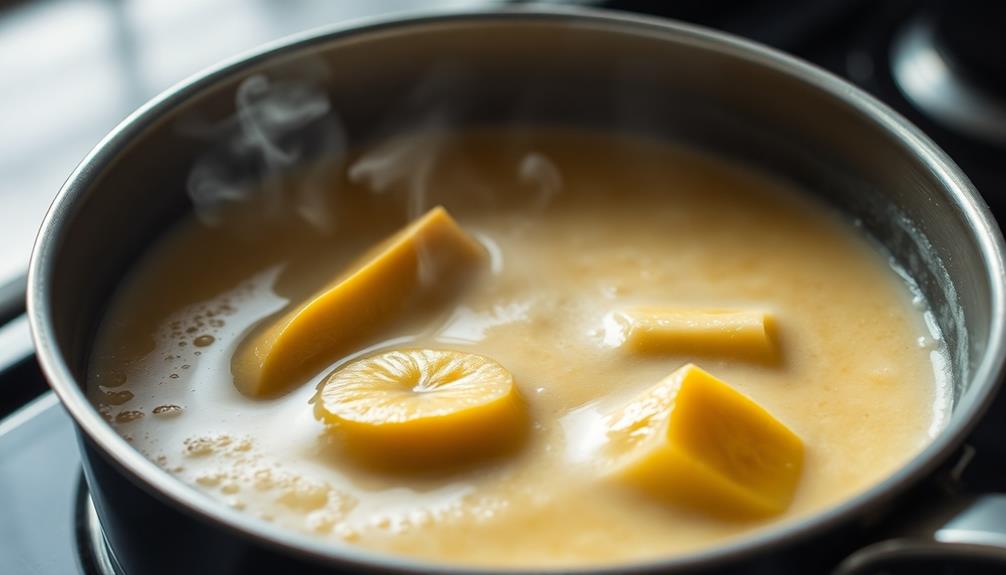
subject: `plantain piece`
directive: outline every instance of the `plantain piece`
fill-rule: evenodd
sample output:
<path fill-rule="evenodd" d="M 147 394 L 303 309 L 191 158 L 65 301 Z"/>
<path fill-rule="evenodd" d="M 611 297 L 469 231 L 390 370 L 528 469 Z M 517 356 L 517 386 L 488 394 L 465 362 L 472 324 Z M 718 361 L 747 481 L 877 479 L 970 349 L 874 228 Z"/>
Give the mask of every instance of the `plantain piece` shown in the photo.
<path fill-rule="evenodd" d="M 443 207 L 436 207 L 368 251 L 342 274 L 302 303 L 245 339 L 236 351 L 231 367 L 235 385 L 244 394 L 254 397 L 278 395 L 305 381 L 329 363 L 354 351 L 376 332 L 422 300 L 449 293 L 486 259 L 485 249 L 456 223 Z"/>
<path fill-rule="evenodd" d="M 391 351 L 351 363 L 336 371 L 323 382 L 314 400 L 316 417 L 332 430 L 350 454 L 369 463 L 383 467 L 448 464 L 495 454 L 514 446 L 522 436 L 527 418 L 525 404 L 509 371 L 492 359 L 478 355 L 454 351 L 418 349 Z"/>
<path fill-rule="evenodd" d="M 774 316 L 764 311 L 739 309 L 684 309 L 664 307 L 639 307 L 626 310 L 619 314 L 626 328 L 624 343 L 639 353 L 667 353 L 734 356 L 745 358 L 773 359 L 777 353 Z"/>
<path fill-rule="evenodd" d="M 614 456 L 610 477 L 618 482 L 667 504 L 718 517 L 740 519 L 775 515 L 785 510 L 793 498 L 802 471 L 804 448 L 802 440 L 754 401 L 696 366 L 689 364 L 679 369 L 628 404 L 609 420 L 609 450 Z"/>

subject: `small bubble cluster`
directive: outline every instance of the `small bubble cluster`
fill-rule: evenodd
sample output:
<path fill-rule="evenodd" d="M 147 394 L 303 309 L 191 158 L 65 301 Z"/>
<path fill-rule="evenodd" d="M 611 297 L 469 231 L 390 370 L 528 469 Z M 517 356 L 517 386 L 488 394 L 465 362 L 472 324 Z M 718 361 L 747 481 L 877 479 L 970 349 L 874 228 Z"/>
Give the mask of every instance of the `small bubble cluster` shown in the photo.
<path fill-rule="evenodd" d="M 98 411 L 101 416 L 106 422 L 111 423 L 114 421 L 114 417 L 111 412 L 110 408 L 106 405 L 101 405 L 98 407 Z"/>
<path fill-rule="evenodd" d="M 115 391 L 108 391 L 104 392 L 104 401 L 108 404 L 118 406 L 124 404 L 133 399 L 134 395 L 130 390 L 117 390 Z"/>
<path fill-rule="evenodd" d="M 336 524 L 338 520 L 338 516 L 326 510 L 312 512 L 308 515 L 305 521 L 306 527 L 313 532 L 321 534 L 329 533 Z"/>
<path fill-rule="evenodd" d="M 167 344 L 173 347 L 164 357 L 165 362 L 176 363 L 174 369 L 167 377 L 172 380 L 182 379 L 179 371 L 189 370 L 193 367 L 191 357 L 203 355 L 200 350 L 214 344 L 218 338 L 217 332 L 226 325 L 225 317 L 234 314 L 237 310 L 227 297 L 217 302 L 199 305 L 189 310 L 184 318 L 170 321 L 166 327 Z M 193 347 L 197 351 L 190 351 Z M 162 384 L 169 383 L 163 380 Z"/>
<path fill-rule="evenodd" d="M 127 379 L 126 375 L 121 372 L 112 370 L 104 374 L 99 374 L 97 378 L 100 385 L 107 387 L 117 387 L 126 383 Z"/>
<path fill-rule="evenodd" d="M 222 473 L 214 472 L 199 475 L 195 478 L 196 483 L 204 487 L 216 487 L 227 477 Z"/>
<path fill-rule="evenodd" d="M 483 522 L 490 521 L 509 506 L 509 502 L 503 499 L 485 498 L 474 503 L 468 511 L 476 519 Z"/>
<path fill-rule="evenodd" d="M 184 453 L 189 456 L 197 457 L 226 452 L 233 441 L 229 435 L 223 434 L 221 435 L 192 437 L 187 439 L 183 442 L 184 448 Z"/>
<path fill-rule="evenodd" d="M 348 542 L 354 542 L 360 539 L 360 535 L 359 531 L 345 524 L 340 524 L 335 527 L 334 534 L 341 539 Z"/>
<path fill-rule="evenodd" d="M 123 410 L 118 413 L 115 417 L 115 421 L 118 423 L 129 423 L 140 419 L 144 417 L 144 412 L 140 410 Z"/>
<path fill-rule="evenodd" d="M 238 438 L 225 434 L 190 437 L 183 442 L 183 453 L 198 468 L 188 479 L 202 489 L 214 494 L 222 502 L 236 509 L 244 509 L 245 505 L 254 510 L 257 517 L 267 521 L 280 520 L 287 523 L 293 521 L 292 526 L 318 534 L 332 534 L 347 541 L 358 536 L 355 532 L 350 533 L 343 522 L 358 503 L 355 497 L 322 481 L 312 480 L 282 468 L 280 464 L 264 462 L 250 439 Z"/>
<path fill-rule="evenodd" d="M 328 502 L 331 487 L 326 484 L 304 480 L 299 477 L 295 477 L 282 486 L 277 502 L 290 508 L 302 511 L 312 511 L 325 506 Z"/>
<path fill-rule="evenodd" d="M 153 415 L 165 418 L 171 418 L 179 416 L 183 413 L 183 409 L 181 406 L 172 404 L 157 405 L 152 411 Z"/>

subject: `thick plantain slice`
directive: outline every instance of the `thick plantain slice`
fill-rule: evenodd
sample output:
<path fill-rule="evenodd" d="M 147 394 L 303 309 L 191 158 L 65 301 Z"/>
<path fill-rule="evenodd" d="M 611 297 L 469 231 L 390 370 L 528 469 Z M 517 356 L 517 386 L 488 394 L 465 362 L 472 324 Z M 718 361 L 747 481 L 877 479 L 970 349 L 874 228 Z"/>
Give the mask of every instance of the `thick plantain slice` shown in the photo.
<path fill-rule="evenodd" d="M 509 371 L 491 358 L 458 351 L 415 349 L 391 351 L 353 362 L 339 369 L 324 381 L 315 398 L 315 415 L 335 433 L 347 451 L 357 458 L 382 467 L 447 464 L 496 454 L 516 444 L 522 436 L 526 421 L 525 405 Z"/>
<path fill-rule="evenodd" d="M 443 207 L 436 207 L 366 253 L 344 273 L 304 302 L 242 341 L 231 363 L 235 386 L 244 394 L 255 397 L 276 395 L 302 383 L 327 364 L 353 351 L 380 328 L 393 320 L 422 298 L 450 291 L 486 258 L 485 249 L 459 226 Z"/>
<path fill-rule="evenodd" d="M 624 344 L 634 351 L 647 354 L 656 353 L 714 355 L 756 359 L 774 359 L 778 353 L 775 334 L 775 320 L 772 314 L 761 310 L 709 308 L 638 307 L 628 309 L 618 314 L 625 327 Z"/>
<path fill-rule="evenodd" d="M 804 450 L 802 440 L 757 403 L 696 366 L 689 364 L 679 369 L 628 404 L 609 420 L 610 451 L 615 463 L 611 475 L 615 480 L 667 504 L 719 517 L 744 518 L 778 514 L 787 508 L 794 495 L 802 470 Z"/>

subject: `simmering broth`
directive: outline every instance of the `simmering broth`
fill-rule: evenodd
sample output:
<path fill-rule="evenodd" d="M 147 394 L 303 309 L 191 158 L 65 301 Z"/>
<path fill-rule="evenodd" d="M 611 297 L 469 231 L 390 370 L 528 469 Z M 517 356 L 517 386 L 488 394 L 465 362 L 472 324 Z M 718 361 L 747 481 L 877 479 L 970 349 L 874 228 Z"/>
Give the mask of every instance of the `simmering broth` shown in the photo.
<path fill-rule="evenodd" d="M 644 137 L 527 127 L 520 130 L 474 130 L 440 137 L 435 162 L 418 185 L 412 171 L 391 184 L 344 166 L 326 167 L 330 222 L 320 229 L 292 216 L 261 219 L 239 209 L 210 227 L 193 218 L 183 221 L 149 252 L 123 284 L 106 315 L 91 364 L 88 392 L 94 403 L 134 446 L 196 491 L 253 516 L 341 544 L 452 563 L 494 566 L 567 566 L 631 561 L 688 552 L 823 509 L 882 479 L 922 448 L 943 425 L 948 402 L 943 343 L 927 326 L 925 303 L 858 229 L 783 182 L 699 153 Z M 792 502 L 780 515 L 725 518 L 657 500 L 606 477 L 606 417 L 687 363 L 696 364 L 758 403 L 804 442 L 803 466 Z M 478 459 L 388 470 L 348 456 L 315 414 L 315 395 L 328 376 L 353 360 L 390 349 L 468 351 L 494 359 L 510 373 L 527 411 L 527 431 L 514 448 Z M 313 296 L 366 250 L 438 204 L 487 249 L 487 264 L 463 288 L 406 309 L 347 353 L 283 393 L 251 398 L 235 388 L 232 359 L 252 330 Z M 703 347 L 642 353 L 620 344 L 625 335 L 612 314 L 635 306 L 756 309 L 772 312 L 777 355 L 767 359 Z"/>

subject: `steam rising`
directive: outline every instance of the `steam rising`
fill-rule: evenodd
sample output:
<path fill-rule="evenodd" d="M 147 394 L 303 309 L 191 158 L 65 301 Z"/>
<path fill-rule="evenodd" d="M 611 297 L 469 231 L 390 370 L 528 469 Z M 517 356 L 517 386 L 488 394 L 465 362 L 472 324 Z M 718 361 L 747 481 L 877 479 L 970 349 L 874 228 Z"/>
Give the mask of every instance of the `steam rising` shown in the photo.
<path fill-rule="evenodd" d="M 560 171 L 552 161 L 542 154 L 535 152 L 531 152 L 523 157 L 518 167 L 518 176 L 521 182 L 537 186 L 538 193 L 534 202 L 534 210 L 539 211 L 544 210 L 552 201 L 555 196 L 562 190 L 563 180 Z"/>
<path fill-rule="evenodd" d="M 261 74 L 248 77 L 235 89 L 235 115 L 213 126 L 203 122 L 187 128 L 190 135 L 213 141 L 209 151 L 198 159 L 188 177 L 187 190 L 199 219 L 210 227 L 234 222 L 239 232 L 257 233 L 260 225 L 295 217 L 321 232 L 331 232 L 337 224 L 338 170 L 346 169 L 349 180 L 379 195 L 402 190 L 409 220 L 417 218 L 439 202 L 432 198 L 431 180 L 442 157 L 452 123 L 442 96 L 461 80 L 449 70 L 439 70 L 417 86 L 395 108 L 380 133 L 399 134 L 381 140 L 345 169 L 348 137 L 323 83 L 328 74 L 323 64 L 314 69 L 299 70 L 295 80 L 272 79 Z M 517 181 L 535 190 L 526 207 L 530 215 L 545 209 L 563 189 L 563 177 L 555 163 L 539 151 L 528 151 L 515 166 Z M 492 182 L 482 181 L 478 174 L 469 171 L 466 186 L 489 209 L 496 198 Z M 432 268 L 430 255 L 420 247 L 420 281 L 431 281 Z"/>
<path fill-rule="evenodd" d="M 187 191 L 194 204 L 197 217 L 206 225 L 220 226 L 224 209 L 246 203 L 253 198 L 257 200 L 253 220 L 274 220 L 291 212 L 313 226 L 323 230 L 331 228 L 333 214 L 331 185 L 319 180 L 320 173 L 300 173 L 309 157 L 324 157 L 330 161 L 340 161 L 345 157 L 346 137 L 342 124 L 332 111 L 328 95 L 322 88 L 305 81 L 273 83 L 263 75 L 254 75 L 244 80 L 237 88 L 235 99 L 237 112 L 234 118 L 209 129 L 216 142 L 215 148 L 197 161 L 187 180 Z M 288 178 L 295 175 L 303 176 L 294 187 L 285 185 Z"/>
<path fill-rule="evenodd" d="M 420 217 L 428 208 L 429 184 L 444 138 L 443 131 L 435 130 L 391 139 L 362 155 L 348 170 L 348 177 L 355 183 L 363 183 L 376 193 L 384 194 L 398 184 L 405 184 L 407 191 L 407 214 L 410 221 Z M 433 255 L 421 242 L 418 246 L 418 278 L 423 285 L 431 285 L 435 280 L 435 263 Z"/>
<path fill-rule="evenodd" d="M 348 168 L 348 176 L 352 182 L 364 184 L 375 193 L 382 194 L 396 186 L 404 184 L 408 190 L 408 214 L 411 219 L 419 216 L 428 209 L 429 182 L 445 139 L 445 133 L 441 130 L 422 130 L 415 134 L 391 139 L 365 153 Z"/>

